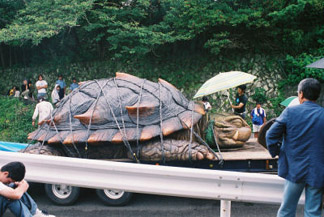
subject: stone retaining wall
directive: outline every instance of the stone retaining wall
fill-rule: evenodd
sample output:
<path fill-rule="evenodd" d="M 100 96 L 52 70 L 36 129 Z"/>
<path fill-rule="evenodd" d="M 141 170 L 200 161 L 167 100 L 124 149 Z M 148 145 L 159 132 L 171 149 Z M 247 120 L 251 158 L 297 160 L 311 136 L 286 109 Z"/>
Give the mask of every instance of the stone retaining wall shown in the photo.
<path fill-rule="evenodd" d="M 278 105 L 274 105 L 273 99 L 278 98 L 278 82 L 286 76 L 278 60 L 274 57 L 258 55 L 250 55 L 242 57 L 238 55 L 231 59 L 220 57 L 197 69 L 193 67 L 193 71 L 177 72 L 175 81 L 169 81 L 178 87 L 188 98 L 192 97 L 201 85 L 205 81 L 221 72 L 233 70 L 243 71 L 257 76 L 257 78 L 252 84 L 248 84 L 246 93 L 249 98 L 249 102 L 247 106 L 249 112 L 254 108 L 255 104 L 252 98 L 255 92 L 256 88 L 262 88 L 265 90 L 267 101 L 263 106 L 266 110 L 269 116 L 273 117 L 282 109 Z M 142 77 L 149 79 L 155 79 L 160 75 L 156 68 L 151 68 L 138 65 L 134 67 L 134 64 L 124 65 L 118 65 L 118 63 L 106 62 L 90 62 L 88 63 L 78 63 L 66 65 L 55 65 L 43 66 L 32 68 L 13 68 L 2 71 L 0 78 L 0 83 L 8 85 L 0 87 L 1 94 L 5 94 L 8 89 L 13 85 L 21 85 L 21 81 L 25 78 L 32 78 L 35 84 L 38 74 L 43 74 L 49 85 L 48 93 L 50 93 L 59 74 L 63 74 L 68 87 L 71 82 L 72 77 L 76 77 L 79 81 L 97 78 L 102 78 L 113 77 L 116 71 L 124 71 Z M 235 93 L 235 89 L 214 94 L 210 96 L 210 100 L 215 112 L 231 112 L 228 97 L 233 100 Z M 180 88 L 176 81 L 190 73 L 199 73 L 199 80 L 193 81 L 190 87 L 185 85 Z M 295 95 L 297 87 L 287 87 L 283 97 Z M 324 104 L 324 86 L 323 86 L 321 99 L 318 102 L 323 106 Z M 172 67 L 168 66 L 170 73 L 174 73 Z M 173 77 L 168 75 L 164 75 L 164 77 Z"/>

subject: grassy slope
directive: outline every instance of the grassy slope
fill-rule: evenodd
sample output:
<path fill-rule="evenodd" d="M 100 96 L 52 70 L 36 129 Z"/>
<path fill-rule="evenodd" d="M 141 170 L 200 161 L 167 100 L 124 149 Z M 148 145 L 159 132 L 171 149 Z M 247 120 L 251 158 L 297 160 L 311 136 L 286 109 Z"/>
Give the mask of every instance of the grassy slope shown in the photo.
<path fill-rule="evenodd" d="M 27 142 L 27 135 L 35 129 L 32 125 L 31 121 L 34 108 L 36 104 L 31 104 L 27 105 L 22 101 L 16 98 L 0 97 L 0 141 L 22 142 L 23 143 Z"/>

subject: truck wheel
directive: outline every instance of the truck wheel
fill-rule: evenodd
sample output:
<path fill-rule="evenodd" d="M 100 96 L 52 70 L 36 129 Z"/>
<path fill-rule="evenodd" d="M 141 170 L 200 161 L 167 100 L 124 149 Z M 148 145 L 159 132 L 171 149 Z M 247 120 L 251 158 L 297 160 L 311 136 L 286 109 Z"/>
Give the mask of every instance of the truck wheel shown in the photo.
<path fill-rule="evenodd" d="M 80 189 L 81 188 L 72 186 L 61 184 L 45 184 L 45 190 L 46 194 L 50 200 L 56 204 L 61 205 L 72 205 L 78 198 L 80 193 Z"/>
<path fill-rule="evenodd" d="M 118 206 L 123 206 L 127 204 L 130 200 L 132 197 L 133 193 L 129 192 L 126 192 L 122 190 L 104 189 L 98 189 L 97 188 L 96 193 L 103 203 L 107 205 Z"/>

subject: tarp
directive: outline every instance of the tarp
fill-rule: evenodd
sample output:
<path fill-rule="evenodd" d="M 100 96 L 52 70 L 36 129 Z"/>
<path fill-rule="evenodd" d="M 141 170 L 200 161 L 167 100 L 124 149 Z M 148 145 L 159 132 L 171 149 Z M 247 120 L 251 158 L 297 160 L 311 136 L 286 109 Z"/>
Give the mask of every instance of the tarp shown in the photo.
<path fill-rule="evenodd" d="M 17 152 L 20 150 L 21 150 L 27 147 L 27 144 L 21 143 L 8 142 L 0 141 L 0 151 Z"/>
<path fill-rule="evenodd" d="M 324 69 L 324 58 L 321 59 L 313 63 L 306 66 L 308 68 L 315 68 Z"/>

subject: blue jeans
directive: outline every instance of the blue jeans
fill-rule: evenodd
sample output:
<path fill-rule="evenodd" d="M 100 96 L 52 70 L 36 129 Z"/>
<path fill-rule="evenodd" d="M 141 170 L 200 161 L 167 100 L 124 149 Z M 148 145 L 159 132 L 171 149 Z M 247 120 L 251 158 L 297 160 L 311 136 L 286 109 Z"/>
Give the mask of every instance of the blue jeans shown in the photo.
<path fill-rule="evenodd" d="M 47 98 L 47 93 L 38 93 L 37 95 L 37 99 L 42 98 L 40 97 Z"/>
<path fill-rule="evenodd" d="M 296 217 L 296 210 L 299 199 L 304 189 L 305 189 L 305 200 L 304 213 L 304 217 L 321 217 L 322 205 L 322 199 L 323 189 L 319 188 L 315 188 L 308 185 L 304 183 L 296 183 L 286 180 L 284 189 L 284 193 L 283 200 L 277 214 L 277 217 Z"/>
<path fill-rule="evenodd" d="M 28 193 L 25 193 L 21 198 L 20 200 L 10 200 L 2 196 L 0 196 L 0 216 L 4 216 L 3 215 L 7 208 L 16 216 L 19 217 L 31 217 L 35 214 L 37 207 L 36 203 L 35 202 Z"/>

